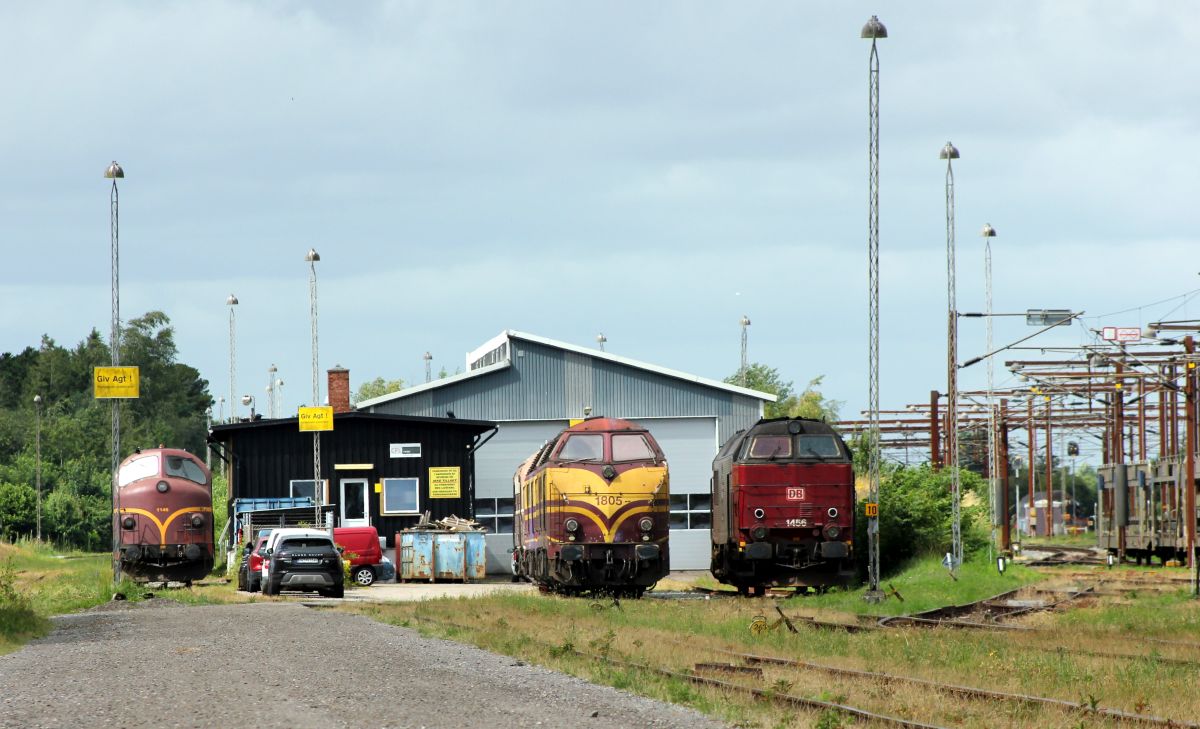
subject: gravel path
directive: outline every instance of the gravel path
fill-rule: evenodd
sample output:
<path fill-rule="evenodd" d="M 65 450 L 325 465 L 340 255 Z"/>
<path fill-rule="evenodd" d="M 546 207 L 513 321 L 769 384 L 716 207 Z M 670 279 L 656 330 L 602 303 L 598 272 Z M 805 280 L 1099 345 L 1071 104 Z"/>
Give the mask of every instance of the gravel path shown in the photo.
<path fill-rule="evenodd" d="M 725 726 L 690 710 L 650 700 L 448 641 L 424 638 L 412 630 L 385 625 L 363 617 L 281 603 L 192 606 L 157 600 L 128 606 L 57 617 L 52 634 L 0 659 L 0 727 L 201 727 L 224 726 L 313 728 L 348 727 L 561 727 L 582 728 L 649 727 L 701 729 Z"/>

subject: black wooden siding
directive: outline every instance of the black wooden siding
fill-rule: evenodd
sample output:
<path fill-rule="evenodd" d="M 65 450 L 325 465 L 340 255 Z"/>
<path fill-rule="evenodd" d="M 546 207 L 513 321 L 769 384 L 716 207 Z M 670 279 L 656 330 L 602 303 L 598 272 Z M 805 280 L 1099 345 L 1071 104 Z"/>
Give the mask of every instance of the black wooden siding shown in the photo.
<path fill-rule="evenodd" d="M 329 481 L 329 500 L 336 504 L 340 497 L 339 480 L 365 478 L 368 482 L 368 501 L 371 523 L 392 547 L 395 532 L 415 525 L 421 516 L 382 516 L 380 496 L 373 487 L 384 478 L 419 478 L 421 512 L 429 511 L 433 520 L 452 515 L 468 518 L 474 517 L 474 470 L 473 445 L 496 426 L 490 422 L 386 415 L 352 412 L 335 415 L 333 431 L 321 432 L 321 477 Z M 313 470 L 312 433 L 299 431 L 296 418 L 216 425 L 209 439 L 231 464 L 230 499 L 288 497 L 291 480 L 312 480 Z M 461 490 L 459 499 L 429 499 L 429 467 L 459 466 L 461 475 Z M 421 443 L 421 458 L 390 458 L 389 447 L 391 443 Z M 373 464 L 371 469 L 335 470 L 336 464 Z"/>

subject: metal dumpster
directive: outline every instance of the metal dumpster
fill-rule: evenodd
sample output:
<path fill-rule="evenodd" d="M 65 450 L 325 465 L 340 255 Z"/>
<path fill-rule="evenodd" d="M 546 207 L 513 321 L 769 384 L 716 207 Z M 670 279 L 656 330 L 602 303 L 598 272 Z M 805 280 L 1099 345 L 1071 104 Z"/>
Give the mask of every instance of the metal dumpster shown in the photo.
<path fill-rule="evenodd" d="M 485 575 L 485 548 L 483 532 L 472 532 L 429 530 L 414 530 L 397 533 L 395 542 L 398 547 L 398 578 L 400 582 L 418 580 L 433 582 L 439 580 L 468 581 L 474 579 L 482 579 Z"/>

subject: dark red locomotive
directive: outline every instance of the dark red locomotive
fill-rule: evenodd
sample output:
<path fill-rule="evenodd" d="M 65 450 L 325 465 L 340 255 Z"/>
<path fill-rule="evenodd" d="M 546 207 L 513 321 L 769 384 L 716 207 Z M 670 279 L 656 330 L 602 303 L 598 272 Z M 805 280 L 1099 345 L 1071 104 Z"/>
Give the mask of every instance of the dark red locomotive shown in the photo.
<path fill-rule="evenodd" d="M 113 560 L 119 559 L 122 571 L 136 581 L 189 582 L 203 577 L 211 570 L 214 562 L 214 537 L 211 483 L 211 473 L 197 457 L 183 450 L 160 448 L 136 452 L 123 461 L 118 471 L 113 527 L 117 537 L 117 549 Z"/>
<path fill-rule="evenodd" d="M 850 583 L 854 576 L 852 542 L 854 529 L 855 495 L 851 455 L 841 437 L 825 422 L 800 418 L 761 419 L 756 425 L 731 437 L 722 447 L 713 463 L 712 496 L 712 573 L 720 582 L 736 586 L 741 594 L 762 594 L 769 585 L 819 588 Z"/>

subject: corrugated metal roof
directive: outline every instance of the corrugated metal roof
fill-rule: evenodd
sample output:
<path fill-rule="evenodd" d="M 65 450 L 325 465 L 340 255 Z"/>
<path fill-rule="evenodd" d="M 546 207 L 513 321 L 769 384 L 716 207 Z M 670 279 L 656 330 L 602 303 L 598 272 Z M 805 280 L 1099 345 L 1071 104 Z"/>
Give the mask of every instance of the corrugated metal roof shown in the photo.
<path fill-rule="evenodd" d="M 515 330 L 506 330 L 475 350 L 472 354 L 493 350 L 502 341 L 516 339 L 538 344 L 565 352 L 585 355 L 590 358 L 660 375 L 705 387 L 737 394 L 763 401 L 777 402 L 775 395 L 631 359 L 596 349 L 583 347 Z M 503 370 L 511 366 L 512 353 L 510 348 L 509 359 L 461 374 L 409 388 L 361 402 L 357 407 L 366 408 L 449 386 L 467 379 Z M 544 393 L 561 390 L 562 382 L 529 383 L 540 387 Z M 579 367 L 583 363 L 576 361 L 572 365 Z"/>

